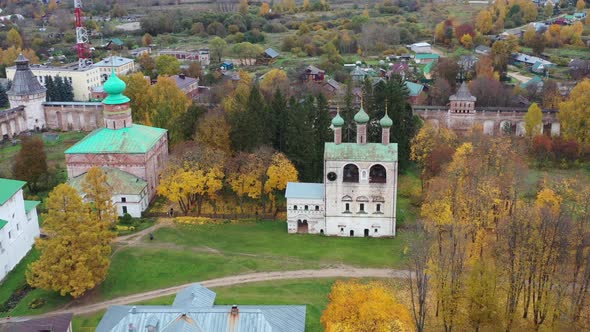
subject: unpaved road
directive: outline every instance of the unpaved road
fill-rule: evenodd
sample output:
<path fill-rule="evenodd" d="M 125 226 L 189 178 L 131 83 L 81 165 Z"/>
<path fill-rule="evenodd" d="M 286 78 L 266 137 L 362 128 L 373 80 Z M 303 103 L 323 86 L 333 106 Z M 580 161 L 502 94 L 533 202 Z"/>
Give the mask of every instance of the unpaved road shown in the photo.
<path fill-rule="evenodd" d="M 532 78 L 521 74 L 517 72 L 508 72 L 507 75 L 514 78 L 522 83 L 525 83 L 527 82 Z"/>
<path fill-rule="evenodd" d="M 280 271 L 278 272 L 263 272 L 239 275 L 207 280 L 197 282 L 206 287 L 215 287 L 230 286 L 239 284 L 277 280 L 317 278 L 409 278 L 410 272 L 406 270 L 354 268 L 350 267 L 343 267 L 337 268 L 310 270 Z M 164 296 L 176 294 L 181 290 L 191 285 L 192 283 L 141 293 L 121 297 L 88 305 L 73 305 L 68 308 L 47 313 L 38 317 L 70 312 L 76 315 L 92 313 L 98 311 L 103 310 L 113 305 L 121 305 L 140 302 Z M 0 323 L 6 322 L 6 319 L 1 319 Z"/>

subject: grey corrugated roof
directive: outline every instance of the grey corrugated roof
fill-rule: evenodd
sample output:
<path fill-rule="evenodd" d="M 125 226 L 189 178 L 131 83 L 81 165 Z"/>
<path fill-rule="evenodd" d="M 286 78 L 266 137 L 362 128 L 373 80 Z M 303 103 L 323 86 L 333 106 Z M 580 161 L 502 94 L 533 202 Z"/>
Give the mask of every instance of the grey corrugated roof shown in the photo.
<path fill-rule="evenodd" d="M 16 60 L 16 69 L 11 88 L 6 94 L 11 95 L 19 96 L 37 94 L 45 92 L 46 88 L 41 85 L 38 80 L 33 74 L 29 67 L 29 60 L 20 54 Z"/>
<path fill-rule="evenodd" d="M 128 332 L 131 325 L 136 332 L 145 331 L 149 325 L 156 326 L 162 331 L 213 332 L 303 332 L 305 328 L 306 305 L 254 305 L 238 306 L 239 313 L 236 317 L 231 315 L 232 306 L 220 305 L 212 305 L 211 297 L 215 298 L 215 293 L 202 286 L 196 284 L 176 294 L 177 298 L 172 306 L 113 306 L 108 309 L 95 331 L 100 332 Z M 202 301 L 187 299 L 187 294 L 192 297 L 193 291 L 204 296 L 206 300 Z M 200 307 L 179 305 L 188 301 L 192 303 L 205 306 Z"/>
<path fill-rule="evenodd" d="M 29 319 L 21 320 L 17 317 L 13 317 L 11 322 L 3 324 L 0 324 L 0 332 L 27 332 L 48 330 L 54 332 L 65 332 L 69 331 L 70 326 L 73 315 L 71 312 L 37 319 Z"/>
<path fill-rule="evenodd" d="M 267 48 L 265 51 L 265 52 L 269 57 L 274 58 L 278 57 L 279 55 L 279 53 L 275 50 L 271 48 Z"/>
<path fill-rule="evenodd" d="M 209 307 L 213 306 L 216 297 L 216 293 L 203 286 L 199 284 L 193 284 L 193 285 L 182 290 L 177 294 L 174 301 L 172 305 L 174 306 L 195 307 Z"/>
<path fill-rule="evenodd" d="M 285 195 L 286 198 L 314 199 L 324 199 L 324 185 L 321 183 L 306 183 L 292 182 L 288 182 Z"/>
<path fill-rule="evenodd" d="M 470 92 L 465 81 L 461 84 L 461 85 L 459 89 L 455 95 L 450 96 L 449 100 L 454 101 L 476 101 L 476 97 L 472 96 Z"/>

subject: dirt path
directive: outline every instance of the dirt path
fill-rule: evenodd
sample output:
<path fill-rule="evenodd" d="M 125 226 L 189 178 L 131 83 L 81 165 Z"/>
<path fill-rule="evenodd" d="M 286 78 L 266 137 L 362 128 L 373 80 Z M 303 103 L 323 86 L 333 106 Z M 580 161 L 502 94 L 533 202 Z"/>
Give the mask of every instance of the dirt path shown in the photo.
<path fill-rule="evenodd" d="M 508 72 L 507 75 L 514 78 L 522 83 L 524 83 L 528 82 L 531 78 L 532 77 L 528 77 L 517 72 Z"/>
<path fill-rule="evenodd" d="M 370 269 L 346 267 L 329 269 L 268 272 L 263 272 L 239 275 L 201 281 L 195 281 L 208 288 L 215 287 L 229 286 L 247 283 L 277 280 L 318 278 L 407 278 L 410 276 L 410 272 L 406 270 L 380 269 Z M 72 306 L 66 309 L 50 312 L 36 317 L 48 316 L 68 312 L 74 313 L 76 315 L 92 313 L 98 311 L 103 310 L 113 305 L 121 305 L 140 302 L 164 296 L 176 294 L 181 290 L 191 285 L 192 283 L 136 294 L 121 297 L 88 305 Z M 6 319 L 1 319 L 0 323 L 6 322 Z"/>

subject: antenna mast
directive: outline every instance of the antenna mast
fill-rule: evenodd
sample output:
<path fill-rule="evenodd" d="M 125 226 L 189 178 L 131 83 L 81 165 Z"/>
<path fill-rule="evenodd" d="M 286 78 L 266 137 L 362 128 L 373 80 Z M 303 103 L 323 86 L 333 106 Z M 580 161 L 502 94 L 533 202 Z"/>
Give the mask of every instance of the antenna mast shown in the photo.
<path fill-rule="evenodd" d="M 90 53 L 88 48 L 88 44 L 89 40 L 87 30 L 83 27 L 82 18 L 82 0 L 74 0 L 75 15 L 76 33 L 76 39 L 77 45 L 76 45 L 78 57 L 78 66 L 81 68 L 86 66 L 91 62 Z"/>

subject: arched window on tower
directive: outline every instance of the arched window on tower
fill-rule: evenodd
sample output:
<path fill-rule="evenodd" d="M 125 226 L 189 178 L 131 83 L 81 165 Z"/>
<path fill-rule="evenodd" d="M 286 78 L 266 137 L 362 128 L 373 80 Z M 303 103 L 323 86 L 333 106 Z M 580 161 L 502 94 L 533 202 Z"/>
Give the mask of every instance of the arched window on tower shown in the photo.
<path fill-rule="evenodd" d="M 357 166 L 353 164 L 348 164 L 344 166 L 343 178 L 343 182 L 351 182 L 358 183 L 359 181 L 359 170 Z"/>
<path fill-rule="evenodd" d="M 375 164 L 377 165 L 373 165 L 370 169 L 369 180 L 370 183 L 386 183 L 387 179 L 386 178 L 386 171 L 385 167 L 379 164 Z"/>

